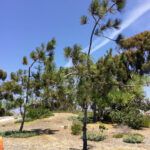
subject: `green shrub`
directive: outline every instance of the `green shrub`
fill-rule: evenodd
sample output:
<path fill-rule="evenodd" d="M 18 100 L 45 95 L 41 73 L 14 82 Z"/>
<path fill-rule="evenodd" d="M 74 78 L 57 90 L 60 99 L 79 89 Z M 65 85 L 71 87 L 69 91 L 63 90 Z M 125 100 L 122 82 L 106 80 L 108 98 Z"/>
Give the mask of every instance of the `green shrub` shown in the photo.
<path fill-rule="evenodd" d="M 95 142 L 102 141 L 107 138 L 106 137 L 103 133 L 100 133 L 102 132 L 96 133 L 92 132 L 88 132 L 87 135 L 87 140 L 92 141 L 97 141 Z"/>
<path fill-rule="evenodd" d="M 105 112 L 102 117 L 103 117 L 103 121 L 108 123 L 112 121 L 110 114 L 110 112 Z"/>
<path fill-rule="evenodd" d="M 143 116 L 138 109 L 134 108 L 130 108 L 129 110 L 115 111 L 111 112 L 110 116 L 113 122 L 116 123 L 121 124 L 125 124 L 134 129 L 140 129 L 142 127 L 149 127 L 149 125 L 150 121 L 148 117 Z"/>
<path fill-rule="evenodd" d="M 87 115 L 87 123 L 93 123 L 93 113 L 92 112 L 88 112 Z M 83 122 L 84 115 L 82 114 L 84 113 L 79 113 L 78 117 L 76 118 L 80 121 Z"/>
<path fill-rule="evenodd" d="M 53 116 L 52 112 L 48 109 L 40 107 L 38 108 L 28 108 L 26 117 L 26 121 L 29 120 L 29 121 L 39 119 L 48 117 Z"/>
<path fill-rule="evenodd" d="M 117 133 L 119 134 L 115 134 L 114 133 L 113 138 L 122 138 L 126 135 L 129 135 L 126 133 Z"/>
<path fill-rule="evenodd" d="M 40 134 L 34 131 L 21 131 L 23 132 L 15 131 L 7 131 L 5 132 L 0 132 L 0 136 L 6 137 L 19 138 L 26 138 L 39 135 Z"/>
<path fill-rule="evenodd" d="M 13 113 L 9 111 L 6 111 L 5 114 L 5 116 L 13 116 Z"/>
<path fill-rule="evenodd" d="M 113 135 L 113 138 L 121 138 L 125 135 L 121 133 Z"/>
<path fill-rule="evenodd" d="M 121 124 L 124 122 L 124 118 L 125 114 L 123 112 L 119 111 L 112 111 L 110 115 L 112 122 L 116 123 Z"/>
<path fill-rule="evenodd" d="M 70 132 L 74 135 L 77 135 L 81 134 L 82 130 L 82 123 L 78 121 L 74 121 L 71 127 L 71 131 L 73 132 Z"/>
<path fill-rule="evenodd" d="M 142 126 L 148 128 L 150 127 L 150 116 L 146 115 L 147 116 L 143 116 L 143 122 Z"/>
<path fill-rule="evenodd" d="M 143 125 L 143 115 L 141 114 L 140 113 L 138 110 L 131 110 L 125 117 L 124 119 L 126 120 L 124 120 L 126 124 L 130 127 L 134 129 L 140 129 Z"/>
<path fill-rule="evenodd" d="M 128 135 L 127 135 L 123 137 L 123 141 L 127 143 L 142 143 L 144 139 L 144 136 L 140 134 L 130 134 Z"/>

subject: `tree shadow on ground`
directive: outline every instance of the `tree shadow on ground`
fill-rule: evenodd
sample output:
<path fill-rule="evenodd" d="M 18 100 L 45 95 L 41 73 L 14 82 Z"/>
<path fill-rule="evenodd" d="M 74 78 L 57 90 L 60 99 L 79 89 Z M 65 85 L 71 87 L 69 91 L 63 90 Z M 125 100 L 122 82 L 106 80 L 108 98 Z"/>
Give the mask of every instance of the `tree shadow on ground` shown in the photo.
<path fill-rule="evenodd" d="M 31 130 L 25 130 L 21 132 L 19 131 L 8 131 L 0 132 L 0 136 L 6 137 L 19 138 L 26 138 L 30 137 L 37 136 L 45 134 L 49 135 L 52 134 L 56 134 L 54 133 L 60 130 L 43 129 L 33 129 Z"/>
<path fill-rule="evenodd" d="M 30 131 L 37 133 L 39 135 L 44 134 L 51 135 L 49 134 L 54 134 L 60 130 L 56 130 L 46 129 L 33 129 Z"/>
<path fill-rule="evenodd" d="M 71 150 L 80 150 L 82 149 L 70 148 L 68 149 Z"/>
<path fill-rule="evenodd" d="M 82 147 L 81 149 L 75 148 L 69 148 L 69 150 L 82 150 Z M 94 146 L 90 145 L 88 145 L 88 150 L 92 149 Z"/>

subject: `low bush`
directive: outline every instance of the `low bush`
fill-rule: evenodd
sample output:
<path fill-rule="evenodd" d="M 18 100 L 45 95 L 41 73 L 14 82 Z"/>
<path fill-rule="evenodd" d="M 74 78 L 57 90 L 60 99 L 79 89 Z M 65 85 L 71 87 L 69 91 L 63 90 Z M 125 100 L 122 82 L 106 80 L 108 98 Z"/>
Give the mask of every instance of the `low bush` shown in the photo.
<path fill-rule="evenodd" d="M 107 138 L 106 137 L 103 133 L 100 133 L 102 132 L 96 133 L 92 132 L 88 132 L 87 135 L 87 140 L 92 141 L 97 141 L 95 142 L 102 141 Z"/>
<path fill-rule="evenodd" d="M 13 116 L 13 113 L 9 111 L 6 111 L 5 114 L 5 116 Z"/>
<path fill-rule="evenodd" d="M 117 133 L 119 134 L 115 134 L 114 133 L 113 138 L 122 138 L 126 135 L 129 135 L 126 133 Z"/>
<path fill-rule="evenodd" d="M 37 108 L 28 108 L 26 117 L 26 121 L 28 120 L 32 121 L 30 120 L 34 120 L 48 117 L 53 116 L 53 113 L 48 109 L 41 107 Z"/>
<path fill-rule="evenodd" d="M 123 112 L 119 111 L 112 111 L 110 114 L 111 119 L 113 123 L 122 124 L 124 122 L 124 118 L 125 114 Z"/>
<path fill-rule="evenodd" d="M 26 138 L 36 136 L 40 134 L 34 131 L 21 131 L 23 132 L 15 131 L 7 131 L 5 132 L 0 132 L 0 136 L 5 137 L 19 138 Z"/>
<path fill-rule="evenodd" d="M 127 135 L 123 137 L 123 141 L 127 143 L 134 143 L 132 144 L 137 143 L 142 143 L 144 139 L 144 136 L 140 134 L 131 134 Z"/>
<path fill-rule="evenodd" d="M 142 126 L 146 128 L 150 128 L 150 116 L 146 115 L 147 116 L 143 116 L 143 122 Z"/>
<path fill-rule="evenodd" d="M 111 119 L 113 123 L 122 124 L 128 125 L 130 127 L 134 129 L 141 129 L 143 127 L 149 127 L 150 125 L 150 117 L 146 116 L 143 116 L 138 109 L 134 108 L 130 108 L 132 109 L 121 111 L 112 111 L 110 115 Z"/>
<path fill-rule="evenodd" d="M 74 121 L 71 127 L 71 133 L 74 135 L 80 135 L 82 131 L 82 123 L 78 121 Z"/>
<path fill-rule="evenodd" d="M 105 112 L 103 115 L 103 122 L 110 123 L 112 120 L 110 114 L 110 112 L 105 113 L 107 112 Z"/>
<path fill-rule="evenodd" d="M 140 114 L 139 110 L 131 110 L 124 118 L 124 120 L 125 124 L 126 124 L 130 127 L 134 129 L 140 129 L 143 125 L 143 116 L 144 115 Z"/>

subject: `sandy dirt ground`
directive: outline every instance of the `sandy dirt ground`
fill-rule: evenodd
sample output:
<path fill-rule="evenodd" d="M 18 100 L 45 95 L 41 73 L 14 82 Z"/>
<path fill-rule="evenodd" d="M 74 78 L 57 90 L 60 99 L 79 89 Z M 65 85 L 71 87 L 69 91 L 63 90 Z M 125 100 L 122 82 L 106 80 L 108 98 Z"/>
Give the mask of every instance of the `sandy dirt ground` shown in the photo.
<path fill-rule="evenodd" d="M 41 135 L 29 138 L 4 138 L 4 150 L 81 150 L 82 148 L 82 143 L 81 136 L 75 136 L 71 135 L 71 129 L 70 131 L 71 123 L 73 123 L 67 119 L 72 116 L 74 115 L 70 113 L 54 113 L 56 114 L 52 117 L 44 119 L 37 120 L 32 122 L 29 122 L 25 124 L 25 130 L 38 130 L 42 133 Z M 121 127 L 116 127 L 112 125 L 107 125 L 105 126 L 109 129 L 104 132 L 107 136 L 106 140 L 99 142 L 88 142 L 89 146 L 89 149 L 94 150 L 150 150 L 150 129 L 145 129 L 136 131 L 123 126 Z M 123 142 L 122 139 L 116 139 L 111 136 L 114 134 L 119 133 L 122 132 L 130 132 L 143 134 L 145 137 L 144 143 L 140 144 L 128 144 Z M 19 128 L 19 124 L 14 124 L 14 122 L 10 121 L 9 123 L 8 120 L 6 124 L 6 121 L 5 123 L 0 122 L 0 131 L 14 130 L 18 130 Z M 91 124 L 89 125 L 88 126 L 88 130 L 93 130 L 97 131 L 98 129 L 99 124 Z M 65 125 L 68 128 L 64 128 Z"/>

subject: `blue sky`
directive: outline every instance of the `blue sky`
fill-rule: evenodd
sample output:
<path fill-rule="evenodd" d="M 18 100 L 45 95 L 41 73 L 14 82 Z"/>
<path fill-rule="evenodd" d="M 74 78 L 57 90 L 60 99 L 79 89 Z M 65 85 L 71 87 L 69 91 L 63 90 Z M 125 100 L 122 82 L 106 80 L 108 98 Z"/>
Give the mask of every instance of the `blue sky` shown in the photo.
<path fill-rule="evenodd" d="M 79 21 L 81 15 L 87 14 L 87 10 L 91 1 L 92 0 L 1 0 L 0 11 L 0 39 L 1 43 L 0 48 L 0 68 L 5 70 L 9 72 L 14 71 L 22 67 L 21 65 L 22 57 L 26 55 L 28 57 L 29 53 L 42 43 L 46 43 L 48 41 L 53 37 L 55 37 L 57 41 L 56 56 L 56 62 L 57 66 L 62 66 L 66 65 L 67 61 L 63 55 L 63 49 L 65 46 L 72 45 L 75 43 L 80 43 L 84 49 L 88 46 L 89 38 L 91 27 L 90 25 L 85 27 L 80 25 Z M 126 6 L 123 12 L 117 17 L 121 17 L 123 22 L 127 24 L 130 20 L 130 24 L 125 28 L 121 31 L 124 35 L 124 36 L 128 37 L 140 32 L 147 30 L 150 30 L 150 0 L 127 0 Z M 105 39 L 95 39 L 95 43 L 93 48 L 97 48 L 93 54 L 93 59 L 97 60 L 101 56 L 111 47 L 115 45 L 111 42 L 106 42 Z M 113 32 L 109 33 L 111 37 L 116 31 L 112 31 Z M 102 42 L 107 43 L 102 46 L 100 45 Z M 146 8 L 148 10 L 143 13 Z M 142 10 L 141 14 L 138 13 Z M 134 19 L 137 17 L 136 21 Z"/>

